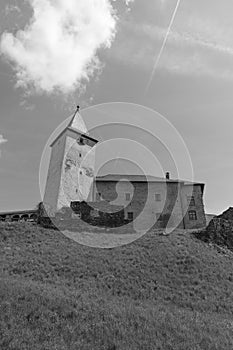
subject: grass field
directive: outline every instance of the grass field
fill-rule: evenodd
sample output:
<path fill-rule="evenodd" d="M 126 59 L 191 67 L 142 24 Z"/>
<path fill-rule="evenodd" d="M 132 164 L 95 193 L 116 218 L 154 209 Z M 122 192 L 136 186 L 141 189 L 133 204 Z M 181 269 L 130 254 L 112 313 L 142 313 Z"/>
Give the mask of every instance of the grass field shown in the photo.
<path fill-rule="evenodd" d="M 200 241 L 192 234 L 178 231 L 168 236 L 161 236 L 156 232 L 149 233 L 135 242 L 125 246 L 112 249 L 96 249 L 80 245 L 66 237 L 58 231 L 40 228 L 33 224 L 13 223 L 0 224 L 0 349 L 61 350 L 182 350 L 204 350 L 233 349 L 233 252 Z"/>

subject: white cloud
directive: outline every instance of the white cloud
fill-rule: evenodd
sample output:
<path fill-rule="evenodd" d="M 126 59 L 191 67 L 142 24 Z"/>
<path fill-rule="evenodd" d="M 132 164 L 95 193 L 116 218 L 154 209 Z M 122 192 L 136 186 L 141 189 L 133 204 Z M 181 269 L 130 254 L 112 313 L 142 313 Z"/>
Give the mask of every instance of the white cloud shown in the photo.
<path fill-rule="evenodd" d="M 30 103 L 25 99 L 24 99 L 20 102 L 20 106 L 26 110 L 28 111 L 32 111 L 35 110 L 35 105 Z"/>
<path fill-rule="evenodd" d="M 176 45 L 184 48 L 193 47 L 201 47 L 206 49 L 215 51 L 218 53 L 233 55 L 233 46 L 227 45 L 222 44 L 224 40 L 216 40 L 216 36 L 212 35 L 211 36 L 202 34 L 196 30 L 191 33 L 187 31 L 180 32 L 172 30 L 169 36 L 168 46 Z M 145 34 L 153 40 L 162 40 L 166 33 L 166 29 L 163 29 L 159 27 L 147 25 L 143 25 L 141 29 L 142 29 Z"/>
<path fill-rule="evenodd" d="M 3 33 L 1 38 L 0 49 L 3 54 L 13 63 L 17 79 L 17 86 L 23 87 L 27 89 L 34 88 L 38 92 L 52 93 L 56 91 L 67 93 L 74 91 L 83 82 L 88 80 L 101 65 L 97 53 L 98 49 L 103 48 L 109 48 L 113 42 L 116 32 L 116 28 L 117 16 L 110 0 L 38 0 L 27 0 L 33 10 L 33 16 L 28 24 L 23 30 L 19 30 L 14 37 L 12 33 Z M 132 0 L 128 1 L 124 0 L 127 7 Z"/>
<path fill-rule="evenodd" d="M 186 23 L 183 24 L 183 30 L 179 29 L 173 29 L 170 33 L 166 46 L 158 66 L 158 70 L 161 69 L 177 74 L 192 76 L 210 76 L 227 80 L 233 80 L 233 43 L 231 46 L 231 40 L 226 38 L 232 37 L 231 33 L 224 31 L 212 23 L 205 25 L 200 21 L 193 21 L 190 26 Z M 111 57 L 115 57 L 116 59 L 126 63 L 137 65 L 146 71 L 151 72 L 164 38 L 166 34 L 167 28 L 145 24 L 138 25 L 134 23 L 124 23 L 125 29 L 127 33 L 127 37 L 125 41 L 118 41 L 118 44 L 111 53 Z M 212 24 L 212 32 L 210 29 Z M 143 42 L 143 46 L 139 44 Z"/>
<path fill-rule="evenodd" d="M 15 12 L 20 13 L 20 8 L 15 4 L 7 4 L 5 8 L 5 14 L 7 17 L 10 13 Z"/>

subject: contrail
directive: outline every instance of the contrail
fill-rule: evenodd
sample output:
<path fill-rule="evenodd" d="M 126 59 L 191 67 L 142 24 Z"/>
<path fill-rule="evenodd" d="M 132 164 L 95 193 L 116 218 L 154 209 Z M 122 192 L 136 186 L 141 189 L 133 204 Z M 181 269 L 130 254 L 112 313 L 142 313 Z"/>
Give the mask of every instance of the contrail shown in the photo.
<path fill-rule="evenodd" d="M 159 62 L 164 50 L 169 35 L 177 13 L 181 0 L 178 0 L 174 11 L 172 17 L 167 31 L 161 48 L 159 52 L 158 56 L 155 62 L 151 75 L 145 90 L 145 95 L 146 95 L 149 89 Z"/>

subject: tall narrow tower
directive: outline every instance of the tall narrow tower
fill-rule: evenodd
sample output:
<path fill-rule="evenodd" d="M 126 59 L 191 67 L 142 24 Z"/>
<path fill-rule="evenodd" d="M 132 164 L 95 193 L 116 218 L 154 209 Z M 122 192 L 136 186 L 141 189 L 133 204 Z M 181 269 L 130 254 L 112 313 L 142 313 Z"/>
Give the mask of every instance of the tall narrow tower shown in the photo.
<path fill-rule="evenodd" d="M 43 202 L 49 215 L 53 215 L 53 213 L 65 206 L 70 206 L 70 202 L 73 201 L 92 200 L 92 196 L 91 191 L 94 178 L 95 153 L 92 148 L 95 146 L 98 141 L 90 137 L 85 124 L 79 112 L 79 108 L 78 107 L 75 113 L 69 124 L 57 137 L 51 144 L 51 154 L 49 167 Z"/>

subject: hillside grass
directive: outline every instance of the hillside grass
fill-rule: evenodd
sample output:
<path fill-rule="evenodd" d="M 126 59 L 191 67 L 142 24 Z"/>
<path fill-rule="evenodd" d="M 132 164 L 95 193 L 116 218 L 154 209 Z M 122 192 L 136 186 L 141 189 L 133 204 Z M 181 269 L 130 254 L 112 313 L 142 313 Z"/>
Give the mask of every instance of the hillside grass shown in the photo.
<path fill-rule="evenodd" d="M 58 231 L 41 228 L 33 224 L 13 223 L 0 224 L 0 349 L 70 350 L 181 350 L 185 349 L 206 350 L 233 349 L 233 253 L 229 250 L 216 247 L 198 240 L 194 235 L 180 231 L 175 232 L 169 236 L 160 236 L 157 231 L 149 233 L 137 241 L 126 246 L 110 249 L 100 249 L 83 246 L 67 238 Z"/>

